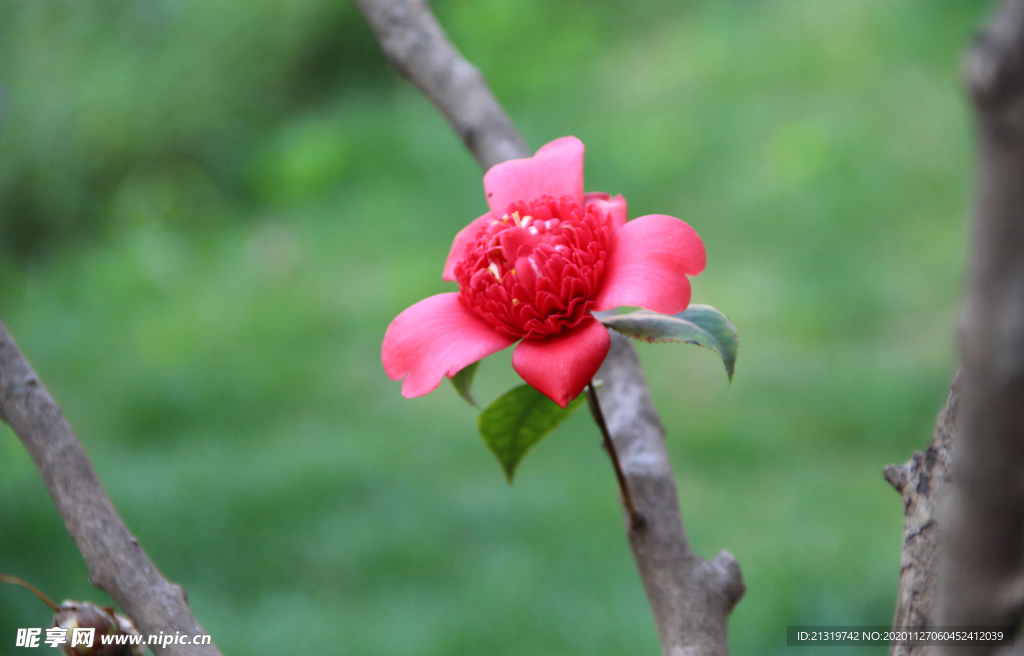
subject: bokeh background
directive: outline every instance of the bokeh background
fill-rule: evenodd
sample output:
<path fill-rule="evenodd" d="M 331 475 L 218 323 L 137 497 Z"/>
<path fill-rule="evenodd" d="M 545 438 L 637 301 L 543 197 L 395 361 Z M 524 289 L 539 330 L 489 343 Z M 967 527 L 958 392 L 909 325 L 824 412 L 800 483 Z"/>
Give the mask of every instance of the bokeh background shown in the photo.
<path fill-rule="evenodd" d="M 365 21 L 346 0 L 0 0 L 0 312 L 72 422 L 127 523 L 168 577 L 187 588 L 192 608 L 226 653 L 320 653 L 395 656 L 659 653 L 654 626 L 624 538 L 613 474 L 590 419 L 581 411 L 529 455 L 511 489 L 475 431 L 475 413 L 446 385 L 427 397 L 406 401 L 379 366 L 379 345 L 388 322 L 407 305 L 448 288 L 439 275 L 452 235 L 485 208 L 479 169 L 431 105 L 387 68 Z M 822 2 L 818 0 L 439 0 L 433 5 L 461 51 L 479 65 L 532 147 L 574 133 L 587 144 L 587 189 L 625 194 L 633 216 L 666 212 L 688 220 L 706 240 L 710 266 L 694 283 L 694 300 L 725 310 L 741 331 L 742 349 L 731 388 L 714 353 L 673 345 L 640 346 L 677 472 L 684 520 L 697 551 L 707 558 L 726 547 L 739 558 L 749 590 L 733 615 L 729 636 L 737 654 L 783 654 L 789 624 L 886 624 L 891 622 L 899 570 L 901 503 L 880 472 L 926 443 L 955 367 L 955 323 L 963 287 L 971 172 L 971 116 L 959 80 L 961 54 L 988 7 L 988 0 Z M 0 426 L 0 570 L 32 581 L 53 597 L 102 601 L 20 443 Z M 48 624 L 48 611 L 22 588 L 0 586 L 0 654 L 14 653 L 15 628 Z M 490 401 L 516 380 L 504 353 L 487 361 L 478 375 L 478 396 Z"/>

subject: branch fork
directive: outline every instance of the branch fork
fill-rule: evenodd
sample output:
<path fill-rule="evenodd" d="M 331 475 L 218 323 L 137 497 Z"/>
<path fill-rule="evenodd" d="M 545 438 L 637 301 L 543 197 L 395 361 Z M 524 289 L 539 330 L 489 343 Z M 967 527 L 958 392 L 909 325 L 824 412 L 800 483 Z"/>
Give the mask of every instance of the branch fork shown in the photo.
<path fill-rule="evenodd" d="M 709 562 L 694 554 L 682 526 L 675 481 L 664 442 L 664 431 L 653 405 L 635 350 L 625 336 L 612 332 L 610 351 L 596 377 L 606 382 L 599 390 L 590 390 L 603 419 L 610 455 L 617 456 L 629 542 L 653 611 L 664 656 L 727 656 L 727 623 L 730 612 L 746 589 L 734 556 L 724 551 Z M 529 157 L 531 153 L 481 75 L 454 47 L 423 0 L 353 0 L 375 31 L 388 62 L 434 102 L 484 170 L 507 159 Z"/>

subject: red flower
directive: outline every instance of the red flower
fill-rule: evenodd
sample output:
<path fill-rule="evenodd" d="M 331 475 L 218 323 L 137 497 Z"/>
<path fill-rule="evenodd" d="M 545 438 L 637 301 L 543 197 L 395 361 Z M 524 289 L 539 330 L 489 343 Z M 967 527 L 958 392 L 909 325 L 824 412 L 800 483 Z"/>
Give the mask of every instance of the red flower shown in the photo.
<path fill-rule="evenodd" d="M 434 295 L 406 309 L 388 326 L 381 351 L 385 371 L 394 381 L 406 376 L 401 393 L 408 398 L 425 395 L 466 366 L 521 340 L 513 353 L 512 366 L 525 381 L 564 407 L 585 388 L 604 360 L 611 342 L 606 328 L 589 313 L 625 305 L 637 306 L 668 315 L 685 311 L 691 297 L 688 276 L 700 273 L 705 267 L 705 247 L 696 232 L 684 221 L 665 215 L 648 215 L 627 222 L 626 200 L 603 193 L 583 193 L 583 144 L 576 137 L 563 137 L 544 146 L 531 158 L 508 161 L 490 168 L 483 180 L 490 211 L 457 233 L 444 269 L 443 280 L 459 282 L 459 291 Z"/>

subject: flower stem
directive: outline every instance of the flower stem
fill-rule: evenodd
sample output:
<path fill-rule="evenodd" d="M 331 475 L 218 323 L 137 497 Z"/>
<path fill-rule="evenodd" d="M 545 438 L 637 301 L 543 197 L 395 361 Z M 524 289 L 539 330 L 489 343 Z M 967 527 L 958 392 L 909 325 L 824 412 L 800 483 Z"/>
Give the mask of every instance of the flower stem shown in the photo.
<path fill-rule="evenodd" d="M 642 527 L 645 522 L 644 517 L 636 509 L 613 442 L 609 432 L 592 380 L 587 387 L 588 406 L 595 421 L 603 436 L 603 446 L 608 453 L 613 465 L 625 508 L 630 518 L 631 529 L 636 530 Z"/>

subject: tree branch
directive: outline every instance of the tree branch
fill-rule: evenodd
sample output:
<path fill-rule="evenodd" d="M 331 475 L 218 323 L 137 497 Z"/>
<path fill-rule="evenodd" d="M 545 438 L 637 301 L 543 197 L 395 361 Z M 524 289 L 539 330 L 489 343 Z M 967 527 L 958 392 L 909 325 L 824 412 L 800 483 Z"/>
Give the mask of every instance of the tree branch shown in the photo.
<path fill-rule="evenodd" d="M 973 45 L 966 66 L 979 125 L 979 157 L 972 260 L 962 322 L 959 426 L 941 573 L 942 592 L 938 617 L 942 625 L 1017 626 L 1024 617 L 1024 0 L 1008 0 Z M 996 647 L 974 647 L 969 653 L 990 654 Z"/>
<path fill-rule="evenodd" d="M 22 442 L 39 471 L 48 490 L 88 567 L 90 582 L 110 594 L 125 613 L 133 619 L 143 635 L 168 634 L 203 635 L 204 631 L 190 612 L 182 589 L 164 579 L 120 518 L 97 477 L 92 465 L 61 411 L 21 352 L 4 324 L 0 320 L 0 418 L 9 425 Z M 164 648 L 150 646 L 156 653 L 178 656 L 220 656 L 216 646 L 175 645 Z"/>
<path fill-rule="evenodd" d="M 384 54 L 391 66 L 418 87 L 440 110 L 484 170 L 504 160 L 527 157 L 532 154 L 489 88 L 480 71 L 461 56 L 449 40 L 428 6 L 421 0 L 353 0 L 354 4 L 364 13 L 380 41 Z"/>
<path fill-rule="evenodd" d="M 938 597 L 938 568 L 940 549 L 940 508 L 948 486 L 958 405 L 958 382 L 955 376 L 947 402 L 940 414 L 932 440 L 925 452 L 915 452 L 910 461 L 902 466 L 891 465 L 885 468 L 885 478 L 901 494 L 905 513 L 904 536 L 897 606 L 893 623 L 894 627 L 923 630 L 932 623 L 932 612 Z M 924 656 L 929 648 L 924 645 L 912 645 L 905 641 L 891 643 L 890 656 Z"/>
<path fill-rule="evenodd" d="M 612 347 L 596 378 L 605 382 L 597 391 L 636 509 L 644 521 L 632 522 L 628 512 L 624 513 L 629 541 L 653 611 L 664 656 L 728 654 L 726 630 L 729 614 L 746 590 L 739 565 L 730 552 L 722 551 L 709 563 L 693 553 L 682 524 L 676 483 L 664 441 L 664 430 L 655 409 L 634 348 L 625 336 L 612 332 Z"/>
<path fill-rule="evenodd" d="M 637 510 L 646 520 L 634 529 L 629 514 L 625 512 L 630 544 L 655 617 L 664 656 L 725 656 L 728 652 L 726 629 L 729 613 L 745 590 L 738 563 L 727 551 L 706 562 L 693 553 L 681 523 L 676 484 L 663 439 L 664 431 L 650 397 L 635 350 L 625 337 L 612 333 L 612 347 L 598 375 L 605 385 L 597 392 Z M 353 0 L 377 34 L 388 62 L 426 94 L 444 114 L 484 170 L 502 161 L 532 155 L 477 70 L 455 50 L 423 0 Z"/>

